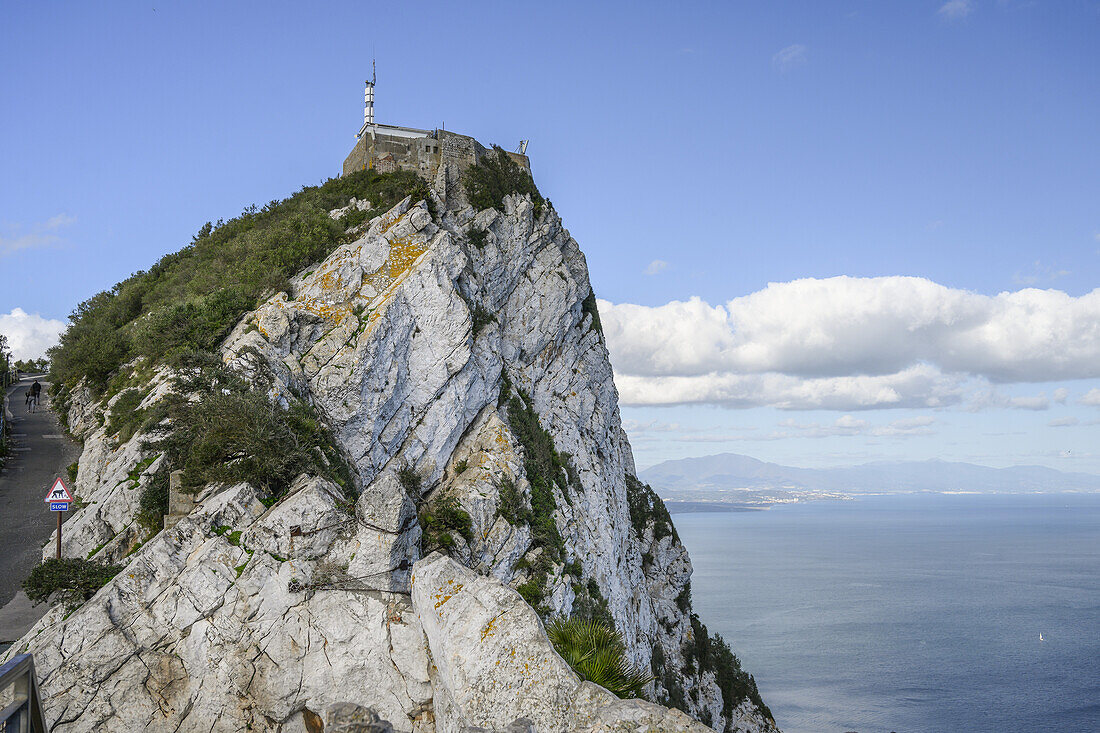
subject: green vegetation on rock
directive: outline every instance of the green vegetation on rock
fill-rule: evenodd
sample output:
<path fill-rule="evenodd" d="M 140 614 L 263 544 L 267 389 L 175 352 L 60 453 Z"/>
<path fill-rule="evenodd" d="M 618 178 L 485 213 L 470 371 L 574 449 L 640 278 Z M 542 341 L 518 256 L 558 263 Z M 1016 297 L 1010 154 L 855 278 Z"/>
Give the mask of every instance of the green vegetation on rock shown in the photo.
<path fill-rule="evenodd" d="M 440 550 L 449 554 L 455 543 L 454 535 L 456 534 L 464 538 L 467 543 L 472 542 L 474 538 L 471 515 L 463 510 L 454 496 L 447 492 L 428 501 L 419 511 L 419 521 L 422 531 L 421 549 L 425 555 L 435 550 Z"/>
<path fill-rule="evenodd" d="M 678 536 L 670 515 L 663 501 L 650 486 L 645 484 L 627 472 L 624 477 L 626 483 L 628 504 L 632 525 L 639 539 L 644 537 L 646 529 L 652 525 L 653 540 L 657 541 L 670 535 L 678 541 Z"/>
<path fill-rule="evenodd" d="M 35 605 L 47 601 L 53 594 L 71 610 L 79 606 L 94 595 L 96 591 L 123 569 L 122 565 L 109 565 L 86 559 L 66 558 L 58 559 L 52 558 L 37 565 L 23 582 L 22 587 L 27 596 Z"/>
<path fill-rule="evenodd" d="M 150 478 L 143 489 L 139 498 L 139 508 L 135 519 L 150 535 L 162 528 L 164 514 L 168 514 L 169 475 L 168 464 L 163 461 L 159 468 Z"/>
<path fill-rule="evenodd" d="M 406 494 L 416 502 L 420 501 L 423 490 L 423 480 L 419 473 L 412 467 L 406 465 L 398 470 L 397 477 L 399 482 Z"/>
<path fill-rule="evenodd" d="M 144 423 L 146 418 L 146 411 L 138 407 L 147 394 L 136 388 L 127 388 L 118 395 L 111 407 L 106 429 L 108 435 L 118 435 L 118 440 L 120 444 L 128 442 Z"/>
<path fill-rule="evenodd" d="M 461 178 L 469 202 L 477 211 L 492 208 L 503 212 L 503 199 L 510 194 L 529 194 L 535 205 L 536 216 L 540 213 L 544 200 L 537 188 L 530 174 L 518 164 L 501 148 L 494 146 L 493 152 L 486 155 L 477 163 L 468 167 Z"/>
<path fill-rule="evenodd" d="M 681 675 L 670 665 L 668 665 L 662 646 L 658 643 L 653 645 L 651 656 L 651 667 L 655 681 L 660 685 L 655 702 L 668 707 L 674 707 L 686 712 L 688 709 Z"/>
<path fill-rule="evenodd" d="M 532 546 L 545 548 L 555 561 L 561 560 L 565 547 L 554 519 L 554 511 L 559 507 L 553 496 L 553 487 L 556 483 L 564 496 L 569 494 L 569 481 L 564 462 L 553 444 L 553 439 L 542 426 L 529 397 L 516 387 L 514 395 L 510 383 L 505 381 L 500 397 L 508 407 L 508 423 L 524 451 L 524 466 L 531 489 L 531 509 L 517 517 L 531 526 Z"/>
<path fill-rule="evenodd" d="M 237 218 L 203 226 L 189 245 L 120 283 L 80 304 L 70 316 L 70 326 L 50 353 L 53 381 L 60 386 L 72 387 L 83 377 L 96 392 L 102 392 L 121 365 L 141 354 L 158 363 L 185 351 L 213 351 L 241 316 L 268 295 L 288 288 L 289 278 L 312 263 L 322 260 L 346 239 L 344 222 L 332 221 L 327 212 L 345 206 L 352 197 L 373 201 L 376 211 L 385 211 L 409 194 L 416 200 L 431 199 L 426 183 L 411 171 L 382 174 L 367 170 L 308 187 L 281 201 L 273 201 L 261 208 L 249 207 Z"/>
<path fill-rule="evenodd" d="M 224 366 L 214 354 L 190 354 L 180 362 L 181 377 L 176 380 L 179 394 L 168 395 L 160 404 L 171 426 L 171 432 L 163 438 L 149 442 L 147 447 L 166 452 L 166 464 L 183 471 L 183 488 L 193 490 L 210 483 L 233 484 L 246 481 L 270 498 L 280 497 L 299 474 L 306 473 L 326 477 L 348 492 L 352 487 L 351 470 L 327 428 L 318 419 L 311 406 L 293 396 L 285 396 L 286 408 L 271 401 L 263 390 L 258 390 Z M 158 478 L 155 496 L 150 495 L 149 507 L 159 506 L 162 484 Z M 198 396 L 195 401 L 181 395 Z"/>
<path fill-rule="evenodd" d="M 471 311 L 472 327 L 472 332 L 475 337 L 487 326 L 492 322 L 496 321 L 496 317 L 479 304 L 475 304 Z"/>
<path fill-rule="evenodd" d="M 708 630 L 695 613 L 689 616 L 692 628 L 692 639 L 682 648 L 688 672 L 697 671 L 700 676 L 708 672 L 713 674 L 716 682 L 721 691 L 723 702 L 723 715 L 729 719 L 735 707 L 748 698 L 769 720 L 774 718 L 762 700 L 753 677 L 741 669 L 740 661 L 720 635 L 709 635 Z"/>
<path fill-rule="evenodd" d="M 480 250 L 485 246 L 488 234 L 487 230 L 480 229 L 472 225 L 466 232 L 466 237 L 468 242 Z"/>
<path fill-rule="evenodd" d="M 595 329 L 598 333 L 603 334 L 602 325 L 597 306 L 595 292 L 591 290 L 582 302 L 582 314 L 591 316 L 590 328 Z"/>
<path fill-rule="evenodd" d="M 576 672 L 584 679 L 598 684 L 621 698 L 636 698 L 641 696 L 644 687 L 653 678 L 632 667 L 627 659 L 625 647 L 620 634 L 611 627 L 597 620 L 573 618 L 559 619 L 552 620 L 546 627 L 547 634 L 555 649 Z"/>
<path fill-rule="evenodd" d="M 513 434 L 523 449 L 525 474 L 531 487 L 530 507 L 526 498 L 511 479 L 498 483 L 498 514 L 515 526 L 530 525 L 532 550 L 539 550 L 536 559 L 516 567 L 529 571 L 527 581 L 516 588 L 526 600 L 544 615 L 548 610 L 542 605 L 550 572 L 554 564 L 565 561 L 565 544 L 557 528 L 555 517 L 557 506 L 554 491 L 555 485 L 569 502 L 573 487 L 579 487 L 579 481 L 567 455 L 557 451 L 552 436 L 542 427 L 530 397 L 503 375 L 499 405 L 506 406 L 508 421 Z M 599 601 L 583 591 L 578 596 L 585 596 L 593 610 L 601 607 Z M 608 613 L 604 620 L 611 621 Z"/>
<path fill-rule="evenodd" d="M 685 585 L 682 591 L 677 596 L 675 600 L 677 606 L 681 612 L 686 614 L 690 612 L 691 606 L 691 586 L 689 580 Z"/>
<path fill-rule="evenodd" d="M 512 479 L 504 478 L 497 483 L 498 499 L 497 514 L 514 526 L 529 524 L 531 520 L 531 514 L 526 502 L 525 498 Z"/>
<path fill-rule="evenodd" d="M 575 583 L 572 588 L 575 595 L 572 612 L 575 618 L 598 621 L 611 628 L 615 628 L 615 623 L 610 611 L 609 604 L 596 581 L 590 578 L 586 583 Z"/>

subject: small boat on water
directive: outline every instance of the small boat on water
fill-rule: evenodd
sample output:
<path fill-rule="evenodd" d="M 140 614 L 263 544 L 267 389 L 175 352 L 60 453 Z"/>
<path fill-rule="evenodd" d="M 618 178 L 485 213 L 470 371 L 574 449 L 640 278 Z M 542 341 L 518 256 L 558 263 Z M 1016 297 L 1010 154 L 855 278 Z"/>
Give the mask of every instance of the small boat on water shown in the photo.
<path fill-rule="evenodd" d="M 1045 641 L 1041 632 L 1039 634 L 1039 641 L 1041 642 Z"/>

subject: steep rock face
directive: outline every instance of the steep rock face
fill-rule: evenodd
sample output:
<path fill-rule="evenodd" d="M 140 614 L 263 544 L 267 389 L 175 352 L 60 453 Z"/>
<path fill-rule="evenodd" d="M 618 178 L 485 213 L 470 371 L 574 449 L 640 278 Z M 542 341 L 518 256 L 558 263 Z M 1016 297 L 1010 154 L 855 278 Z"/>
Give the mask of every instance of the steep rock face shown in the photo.
<path fill-rule="evenodd" d="M 607 613 L 622 633 L 633 663 L 655 672 L 654 696 L 675 701 L 720 730 L 770 731 L 775 724 L 749 702 L 725 706 L 713 673 L 687 661 L 683 650 L 692 640 L 685 590 L 692 569 L 682 545 L 656 518 L 631 510 L 638 497 L 630 448 L 620 422 L 610 364 L 595 315 L 584 257 L 554 211 L 517 196 L 506 197 L 504 212 L 444 206 L 443 175 L 435 203 L 403 201 L 320 264 L 295 277 L 290 292 L 277 294 L 241 321 L 222 347 L 225 361 L 269 388 L 273 398 L 298 394 L 318 408 L 355 470 L 359 499 L 350 516 L 326 482 L 302 477 L 288 496 L 266 510 L 250 487 L 209 488 L 191 516 L 134 552 L 126 570 L 67 620 L 54 611 L 17 647 L 34 651 L 58 730 L 131 729 L 140 716 L 182 729 L 200 719 L 224 721 L 215 730 L 301 730 L 307 718 L 344 699 L 369 706 L 402 731 L 459 730 L 458 725 L 488 723 L 434 656 L 463 649 L 436 629 L 424 637 L 425 608 L 415 608 L 414 564 L 428 549 L 426 531 L 469 571 L 517 588 L 545 614 Z M 96 499 L 77 515 L 65 551 L 81 557 L 105 542 L 105 558 L 122 559 L 135 544 L 134 497 L 119 477 L 139 481 L 156 467 L 140 436 L 117 448 L 95 421 L 105 406 L 74 398 L 69 421 L 86 438 L 77 490 Z M 662 719 L 656 730 L 690 730 L 665 709 L 608 702 L 586 725 Z M 439 532 L 416 521 L 448 501 L 469 516 L 468 524 Z M 546 684 L 577 688 L 577 679 L 558 658 Z M 535 614 L 528 606 L 521 633 L 546 641 Z M 123 715 L 119 701 L 130 695 L 143 702 Z M 72 675 L 85 675 L 87 688 L 64 689 Z M 607 693 L 587 685 L 587 698 L 606 700 Z"/>
<path fill-rule="evenodd" d="M 226 358 L 245 371 L 274 374 L 280 387 L 308 397 L 323 413 L 356 466 L 360 486 L 368 495 L 379 491 L 378 478 L 411 467 L 422 477 L 425 497 L 452 496 L 472 518 L 472 538 L 454 537 L 453 556 L 520 589 L 545 612 L 567 615 L 577 610 L 578 591 L 605 604 L 637 665 L 649 668 L 657 646 L 666 677 L 678 677 L 686 705 L 721 728 L 730 723 L 712 673 L 690 669 L 681 651 L 694 634 L 683 601 L 691 564 L 676 537 L 654 537 L 654 527 L 630 521 L 627 478 L 635 473 L 631 451 L 621 425 L 611 367 L 595 314 L 584 307 L 592 293 L 583 253 L 550 206 L 539 213 L 529 198 L 507 196 L 503 212 L 456 207 L 434 218 L 427 203 L 404 202 L 371 223 L 365 234 L 295 281 L 293 298 L 277 295 L 242 322 L 226 342 Z M 507 522 L 501 508 L 502 484 L 512 481 L 531 507 L 534 493 L 526 469 L 531 446 L 523 446 L 501 395 L 518 394 L 567 464 L 568 482 L 551 484 L 554 520 L 564 550 L 548 564 L 552 548 L 538 546 L 527 524 Z M 742 729 L 767 728 L 769 721 L 762 715 L 742 721 Z"/>
<path fill-rule="evenodd" d="M 227 356 L 248 371 L 272 370 L 285 387 L 308 396 L 323 412 L 356 465 L 361 486 L 370 494 L 376 476 L 408 465 L 419 471 L 429 491 L 459 493 L 477 521 L 474 535 L 489 537 L 495 523 L 495 484 L 500 478 L 525 479 L 516 439 L 507 425 L 507 413 L 496 409 L 503 374 L 529 396 L 529 403 L 561 454 L 568 453 L 578 483 L 567 496 L 555 485 L 556 520 L 568 552 L 600 586 L 638 661 L 648 662 L 648 647 L 638 634 L 653 627 L 652 604 L 638 594 L 645 584 L 626 511 L 625 474 L 634 470 L 619 419 L 611 370 L 601 336 L 581 306 L 590 291 L 583 255 L 552 210 L 536 220 L 530 200 L 511 197 L 505 214 L 483 211 L 470 226 L 488 232 L 483 248 L 471 246 L 459 232 L 455 215 L 447 215 L 444 228 L 433 222 L 425 204 L 402 204 L 372 224 L 368 232 L 296 282 L 293 301 L 280 294 L 239 326 L 226 345 Z M 475 441 L 483 437 L 472 478 L 446 471 L 460 441 L 470 430 Z M 553 611 L 568 613 L 570 590 L 554 594 Z M 494 318 L 474 333 L 474 312 L 480 309 Z M 480 507 L 468 486 L 480 476 Z M 503 579 L 510 580 L 511 568 L 498 567 Z"/>

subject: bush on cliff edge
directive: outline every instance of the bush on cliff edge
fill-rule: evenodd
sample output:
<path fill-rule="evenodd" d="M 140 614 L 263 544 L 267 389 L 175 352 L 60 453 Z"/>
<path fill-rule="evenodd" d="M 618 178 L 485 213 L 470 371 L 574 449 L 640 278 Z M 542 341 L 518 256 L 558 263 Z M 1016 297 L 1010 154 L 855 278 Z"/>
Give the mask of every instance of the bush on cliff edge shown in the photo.
<path fill-rule="evenodd" d="M 494 146 L 493 152 L 486 155 L 478 162 L 468 167 L 462 178 L 464 188 L 470 204 L 478 211 L 491 208 L 503 211 L 503 197 L 514 193 L 522 195 L 529 194 L 535 205 L 535 214 L 539 214 L 544 201 L 530 174 L 518 164 L 501 148 Z"/>
<path fill-rule="evenodd" d="M 167 417 L 172 429 L 167 436 L 147 444 L 147 448 L 164 451 L 169 467 L 183 470 L 183 489 L 193 490 L 210 483 L 233 484 L 246 481 L 272 499 L 279 498 L 301 473 L 324 476 L 349 493 L 352 486 L 351 468 L 337 447 L 329 430 L 323 425 L 309 405 L 290 395 L 284 396 L 286 407 L 271 401 L 263 389 L 258 389 L 230 370 L 212 353 L 189 354 L 177 363 L 182 375 L 175 381 L 178 393 L 165 397 L 148 421 L 160 421 Z M 158 511 L 161 490 L 149 497 L 149 509 Z"/>
<path fill-rule="evenodd" d="M 123 565 L 106 565 L 92 560 L 72 558 L 52 558 L 37 565 L 23 582 L 22 587 L 27 596 L 35 605 L 47 601 L 53 594 L 71 610 L 77 607 L 93 596 L 97 590 L 103 586 L 123 569 Z"/>

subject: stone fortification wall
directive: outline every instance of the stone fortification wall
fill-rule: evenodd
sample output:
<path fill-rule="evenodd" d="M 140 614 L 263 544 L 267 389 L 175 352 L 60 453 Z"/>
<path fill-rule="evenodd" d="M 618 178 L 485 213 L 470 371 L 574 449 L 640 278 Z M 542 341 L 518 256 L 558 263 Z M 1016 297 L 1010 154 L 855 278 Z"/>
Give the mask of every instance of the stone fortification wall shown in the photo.
<path fill-rule="evenodd" d="M 342 175 L 347 175 L 355 171 L 372 168 L 381 172 L 392 172 L 398 170 L 410 170 L 430 180 L 434 177 L 441 163 L 460 171 L 480 160 L 489 150 L 472 137 L 444 130 L 427 131 L 378 125 L 373 130 L 367 129 L 359 137 L 356 144 L 343 163 Z M 527 156 L 519 153 L 508 152 L 509 157 L 530 172 L 530 164 Z"/>

